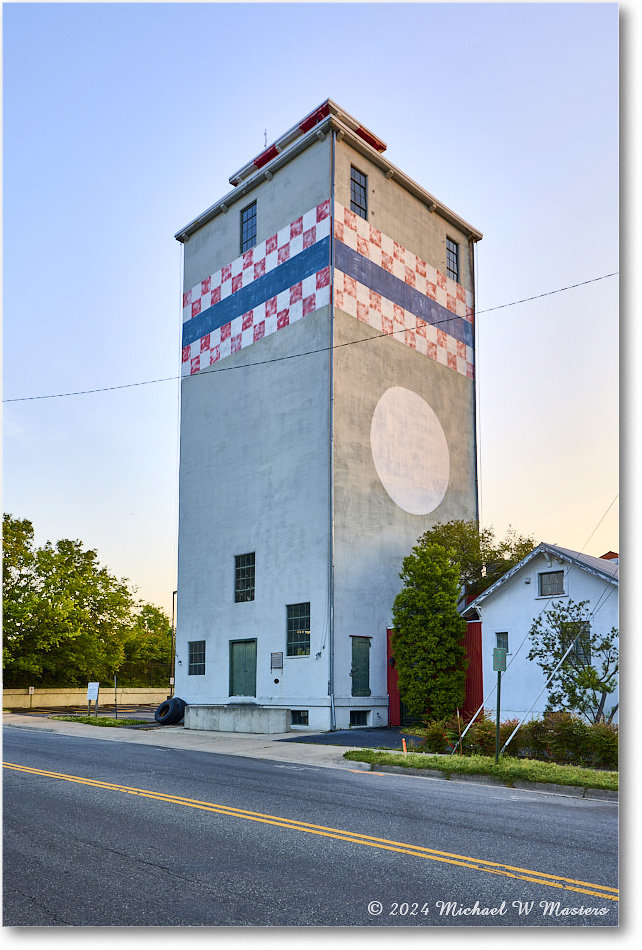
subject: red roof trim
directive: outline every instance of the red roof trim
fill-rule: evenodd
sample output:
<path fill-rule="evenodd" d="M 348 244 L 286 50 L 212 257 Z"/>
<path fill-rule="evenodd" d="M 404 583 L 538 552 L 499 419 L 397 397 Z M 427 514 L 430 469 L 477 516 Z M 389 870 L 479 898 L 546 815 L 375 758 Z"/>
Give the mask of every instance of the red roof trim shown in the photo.
<path fill-rule="evenodd" d="M 274 158 L 280 153 L 275 145 L 273 145 L 265 151 L 254 160 L 254 165 L 258 168 L 262 167 Z"/>
<path fill-rule="evenodd" d="M 383 152 L 386 148 L 385 144 L 362 127 L 358 127 L 355 131 L 364 141 L 379 152 Z"/>
<path fill-rule="evenodd" d="M 320 121 L 328 116 L 330 111 L 328 100 L 325 103 L 307 117 L 300 123 L 299 128 L 304 134 L 312 128 Z"/>

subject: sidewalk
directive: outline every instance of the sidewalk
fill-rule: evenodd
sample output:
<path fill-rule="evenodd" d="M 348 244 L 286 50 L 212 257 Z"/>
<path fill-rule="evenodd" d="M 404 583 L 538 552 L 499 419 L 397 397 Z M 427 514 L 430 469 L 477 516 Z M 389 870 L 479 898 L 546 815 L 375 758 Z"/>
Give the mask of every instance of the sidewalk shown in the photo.
<path fill-rule="evenodd" d="M 257 758 L 312 767 L 337 768 L 350 771 L 370 771 L 368 763 L 350 762 L 343 759 L 343 754 L 349 747 L 276 741 L 282 739 L 292 739 L 292 733 L 261 735 L 242 733 L 225 733 L 194 730 L 187 730 L 182 726 L 168 726 L 139 729 L 100 727 L 36 717 L 18 713 L 3 713 L 3 725 L 56 734 L 169 748 Z"/>

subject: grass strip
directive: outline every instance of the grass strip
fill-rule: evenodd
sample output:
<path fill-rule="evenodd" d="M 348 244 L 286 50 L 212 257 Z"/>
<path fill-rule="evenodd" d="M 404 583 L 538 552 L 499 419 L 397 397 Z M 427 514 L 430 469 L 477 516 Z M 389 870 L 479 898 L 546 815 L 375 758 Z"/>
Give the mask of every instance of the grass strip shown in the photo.
<path fill-rule="evenodd" d="M 134 725 L 150 724 L 148 720 L 131 718 L 98 717 L 86 716 L 52 716 L 49 718 L 60 721 L 75 722 L 102 727 L 120 727 Z"/>
<path fill-rule="evenodd" d="M 399 766 L 408 768 L 440 771 L 449 777 L 460 774 L 492 776 L 512 786 L 517 781 L 554 784 L 617 791 L 618 787 L 618 772 L 597 770 L 503 756 L 496 766 L 494 757 L 478 756 L 448 756 L 409 752 L 405 757 L 402 753 L 363 749 L 347 751 L 343 757 L 349 760 L 366 762 L 374 766 Z"/>

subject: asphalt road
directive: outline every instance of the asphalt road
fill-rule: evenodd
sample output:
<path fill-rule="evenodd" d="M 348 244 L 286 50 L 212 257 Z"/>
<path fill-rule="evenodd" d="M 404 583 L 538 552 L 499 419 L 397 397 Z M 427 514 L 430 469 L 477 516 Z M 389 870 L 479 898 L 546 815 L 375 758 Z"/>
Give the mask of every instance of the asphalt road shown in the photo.
<path fill-rule="evenodd" d="M 414 777 L 279 763 L 272 761 L 73 737 L 7 727 L 4 733 L 4 926 L 13 926 L 523 926 L 615 926 L 617 919 L 617 820 L 615 803 Z"/>

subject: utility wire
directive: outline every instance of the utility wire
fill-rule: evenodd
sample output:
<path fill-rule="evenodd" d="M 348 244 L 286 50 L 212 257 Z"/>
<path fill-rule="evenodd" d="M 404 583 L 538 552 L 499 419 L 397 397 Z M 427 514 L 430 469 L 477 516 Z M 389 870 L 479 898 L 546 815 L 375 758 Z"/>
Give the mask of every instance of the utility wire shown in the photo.
<path fill-rule="evenodd" d="M 618 275 L 619 272 L 612 273 L 591 279 L 551 291 L 508 303 L 477 311 L 478 314 L 491 312 L 492 311 L 509 307 L 559 293 Z"/>
<path fill-rule="evenodd" d="M 59 398 L 113 391 L 165 382 L 181 380 L 181 375 L 78 391 L 32 396 L 5 398 L 2 403 L 10 403 Z M 215 372 L 232 371 L 288 360 L 367 342 L 387 336 L 393 336 L 398 333 L 405 333 L 407 328 L 403 328 L 389 334 L 383 333 L 368 337 L 331 346 L 261 361 L 233 366 L 216 368 Z M 526 298 L 483 310 L 476 311 L 476 315 L 517 305 L 544 297 L 556 294 L 618 275 L 618 271 L 531 297 Z M 452 316 L 428 325 L 433 326 L 439 326 L 444 323 L 450 323 L 456 316 Z"/>

